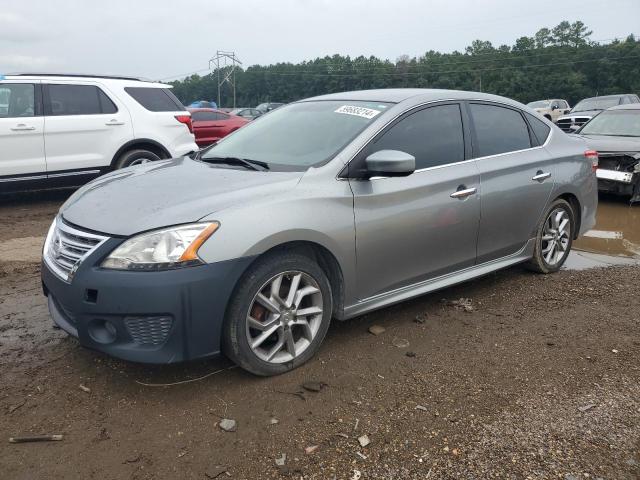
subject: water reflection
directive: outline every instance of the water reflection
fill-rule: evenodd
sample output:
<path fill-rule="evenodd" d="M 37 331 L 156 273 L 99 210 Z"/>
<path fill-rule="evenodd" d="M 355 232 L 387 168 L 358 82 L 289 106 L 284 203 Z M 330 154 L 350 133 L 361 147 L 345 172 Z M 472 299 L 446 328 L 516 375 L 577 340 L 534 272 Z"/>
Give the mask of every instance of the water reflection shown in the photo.
<path fill-rule="evenodd" d="M 636 258 L 640 258 L 640 206 L 631 206 L 622 199 L 601 196 L 597 212 L 596 226 L 574 243 L 574 249 L 582 251 L 608 255 Z"/>

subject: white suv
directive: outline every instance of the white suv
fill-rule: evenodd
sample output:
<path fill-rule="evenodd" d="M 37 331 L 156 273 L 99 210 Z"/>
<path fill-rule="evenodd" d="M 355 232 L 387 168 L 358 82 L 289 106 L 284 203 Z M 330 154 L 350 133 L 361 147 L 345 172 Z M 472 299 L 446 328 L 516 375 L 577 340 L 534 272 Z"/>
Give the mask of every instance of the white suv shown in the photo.
<path fill-rule="evenodd" d="M 79 185 L 107 171 L 156 160 L 181 156 L 198 150 L 193 134 L 190 114 L 170 90 L 171 86 L 128 77 L 46 74 L 14 74 L 0 77 L 0 192 L 48 186 Z"/>

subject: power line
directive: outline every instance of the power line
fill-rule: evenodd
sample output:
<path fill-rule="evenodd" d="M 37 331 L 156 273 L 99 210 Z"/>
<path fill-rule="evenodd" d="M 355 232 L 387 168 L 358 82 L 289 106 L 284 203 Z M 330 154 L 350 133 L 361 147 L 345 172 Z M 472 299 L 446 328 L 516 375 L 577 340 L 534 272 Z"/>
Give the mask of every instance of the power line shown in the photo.
<path fill-rule="evenodd" d="M 402 76 L 406 75 L 419 76 L 429 74 L 460 73 L 471 72 L 478 72 L 502 70 L 515 69 L 536 68 L 572 64 L 596 62 L 604 60 L 611 60 L 611 61 L 640 58 L 640 54 L 635 56 L 611 57 L 603 57 L 595 59 L 590 59 L 571 61 L 556 62 L 544 64 L 533 65 L 511 66 L 488 68 L 484 68 L 461 70 L 435 71 L 413 72 L 374 72 L 368 73 L 358 72 L 342 74 L 338 73 L 304 73 L 294 72 L 288 73 L 263 71 L 265 72 L 245 71 L 244 74 L 257 74 L 279 76 L 309 76 L 322 77 L 383 76 Z"/>
<path fill-rule="evenodd" d="M 495 60 L 506 61 L 536 58 L 556 55 L 557 52 L 542 53 L 534 55 L 521 55 L 521 53 L 552 48 L 571 48 L 576 50 L 582 47 L 556 46 L 551 46 L 505 51 L 495 51 L 470 54 L 456 51 L 448 53 L 443 53 L 437 58 L 446 61 L 447 65 L 452 65 L 487 62 L 492 60 L 487 59 L 463 60 L 463 57 L 473 57 L 492 56 Z M 360 60 L 356 58 L 351 60 L 350 67 L 354 70 L 375 67 L 394 66 L 398 64 L 389 60 L 369 59 Z M 295 64 L 291 63 L 273 64 L 265 66 L 256 65 L 248 67 L 243 73 L 260 73 L 255 71 L 249 72 L 248 69 L 257 68 L 265 69 L 280 65 L 289 65 L 294 68 L 302 66 L 315 66 L 315 60 Z M 207 68 L 185 73 L 164 77 L 160 81 L 187 77 L 191 75 L 211 70 Z M 592 41 L 593 43 L 610 42 L 600 46 L 609 45 L 615 41 L 626 40 L 630 35 L 639 36 L 639 34 L 630 34 L 624 37 L 617 37 Z M 312 74 L 322 75 L 312 71 L 299 70 L 293 73 L 285 72 L 267 72 L 272 75 L 280 74 L 285 75 Z M 325 61 L 319 58 L 318 67 L 336 66 L 343 67 L 348 65 L 344 63 Z M 425 65 L 415 64 L 407 64 L 403 68 L 420 69 Z M 446 57 L 455 59 L 460 61 L 452 62 Z M 504 58 L 509 54 L 511 58 Z M 334 75 L 332 74 L 321 74 L 325 75 Z"/>

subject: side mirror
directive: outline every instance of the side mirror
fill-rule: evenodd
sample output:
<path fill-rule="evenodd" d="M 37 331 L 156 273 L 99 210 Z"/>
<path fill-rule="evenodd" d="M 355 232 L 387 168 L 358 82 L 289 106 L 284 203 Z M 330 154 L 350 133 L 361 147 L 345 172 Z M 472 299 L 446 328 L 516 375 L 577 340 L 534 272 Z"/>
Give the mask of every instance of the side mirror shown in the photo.
<path fill-rule="evenodd" d="M 405 152 L 396 150 L 380 150 L 368 156 L 365 160 L 368 176 L 399 177 L 411 175 L 415 170 L 415 157 Z"/>

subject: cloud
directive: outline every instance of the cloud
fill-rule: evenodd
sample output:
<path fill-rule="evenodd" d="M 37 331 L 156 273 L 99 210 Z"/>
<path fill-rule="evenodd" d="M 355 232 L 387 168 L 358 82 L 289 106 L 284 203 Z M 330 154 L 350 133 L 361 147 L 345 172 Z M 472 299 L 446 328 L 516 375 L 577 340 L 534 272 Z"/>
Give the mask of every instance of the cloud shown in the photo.
<path fill-rule="evenodd" d="M 44 69 L 50 69 L 57 66 L 58 63 L 47 57 L 13 54 L 0 54 L 0 73 L 7 73 L 23 71 L 28 72 L 33 72 Z"/>
<path fill-rule="evenodd" d="M 0 12 L 0 46 L 2 42 L 13 43 L 28 43 L 40 41 L 47 37 L 43 34 L 47 29 L 38 28 L 35 22 L 17 13 L 7 12 Z"/>

